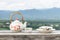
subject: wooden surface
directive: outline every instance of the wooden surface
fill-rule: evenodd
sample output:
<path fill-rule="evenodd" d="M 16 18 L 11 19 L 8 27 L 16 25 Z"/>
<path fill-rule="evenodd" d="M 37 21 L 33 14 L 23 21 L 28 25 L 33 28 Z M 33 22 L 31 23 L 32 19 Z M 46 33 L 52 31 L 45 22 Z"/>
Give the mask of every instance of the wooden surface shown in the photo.
<path fill-rule="evenodd" d="M 23 32 L 25 31 L 19 32 L 13 32 L 10 30 L 0 30 L 0 40 L 60 40 L 60 30 L 53 31 L 52 33 L 41 33 L 37 31 L 33 31 L 29 33 L 30 32 Z"/>
<path fill-rule="evenodd" d="M 53 31 L 52 33 L 42 33 L 35 31 L 37 32 L 33 31 L 35 32 L 14 32 L 10 30 L 0 30 L 0 35 L 60 35 L 60 30 Z"/>

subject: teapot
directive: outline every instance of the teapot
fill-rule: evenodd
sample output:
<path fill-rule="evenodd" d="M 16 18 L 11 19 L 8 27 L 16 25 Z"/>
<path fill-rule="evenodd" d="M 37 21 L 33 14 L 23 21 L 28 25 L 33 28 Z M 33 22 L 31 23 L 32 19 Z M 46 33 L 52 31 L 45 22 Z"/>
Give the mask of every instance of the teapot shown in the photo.
<path fill-rule="evenodd" d="M 27 22 L 22 23 L 21 20 L 20 22 L 18 18 L 16 18 L 16 20 L 12 22 L 12 20 L 10 26 L 10 30 L 15 31 L 21 31 L 25 29 L 27 25 Z M 22 18 L 23 20 L 23 17 Z"/>

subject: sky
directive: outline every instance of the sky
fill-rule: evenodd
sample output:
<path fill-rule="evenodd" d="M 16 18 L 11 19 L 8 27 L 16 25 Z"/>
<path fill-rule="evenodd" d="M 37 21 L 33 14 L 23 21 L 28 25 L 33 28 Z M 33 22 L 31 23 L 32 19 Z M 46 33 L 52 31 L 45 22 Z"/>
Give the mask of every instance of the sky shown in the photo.
<path fill-rule="evenodd" d="M 60 8 L 60 0 L 0 0 L 0 10 L 12 10 L 16 11 L 20 10 L 33 9 L 45 9 L 52 8 L 57 7 L 55 8 Z"/>

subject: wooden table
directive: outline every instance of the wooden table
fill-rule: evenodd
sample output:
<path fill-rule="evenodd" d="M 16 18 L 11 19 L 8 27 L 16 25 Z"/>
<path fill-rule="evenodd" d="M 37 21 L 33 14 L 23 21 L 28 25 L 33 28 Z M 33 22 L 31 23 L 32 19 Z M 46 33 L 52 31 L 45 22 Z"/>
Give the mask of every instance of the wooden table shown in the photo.
<path fill-rule="evenodd" d="M 28 32 L 13 32 L 9 30 L 0 30 L 0 40 L 60 40 L 60 30 L 53 31 L 52 33 L 46 33 L 34 32 L 26 33 Z"/>

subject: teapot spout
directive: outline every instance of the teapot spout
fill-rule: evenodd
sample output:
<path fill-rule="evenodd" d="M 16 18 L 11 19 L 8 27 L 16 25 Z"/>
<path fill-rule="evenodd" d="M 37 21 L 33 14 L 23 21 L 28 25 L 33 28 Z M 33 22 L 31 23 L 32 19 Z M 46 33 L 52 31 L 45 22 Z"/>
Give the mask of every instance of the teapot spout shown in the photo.
<path fill-rule="evenodd" d="M 27 24 L 27 22 L 24 22 L 23 27 L 26 28 Z"/>

